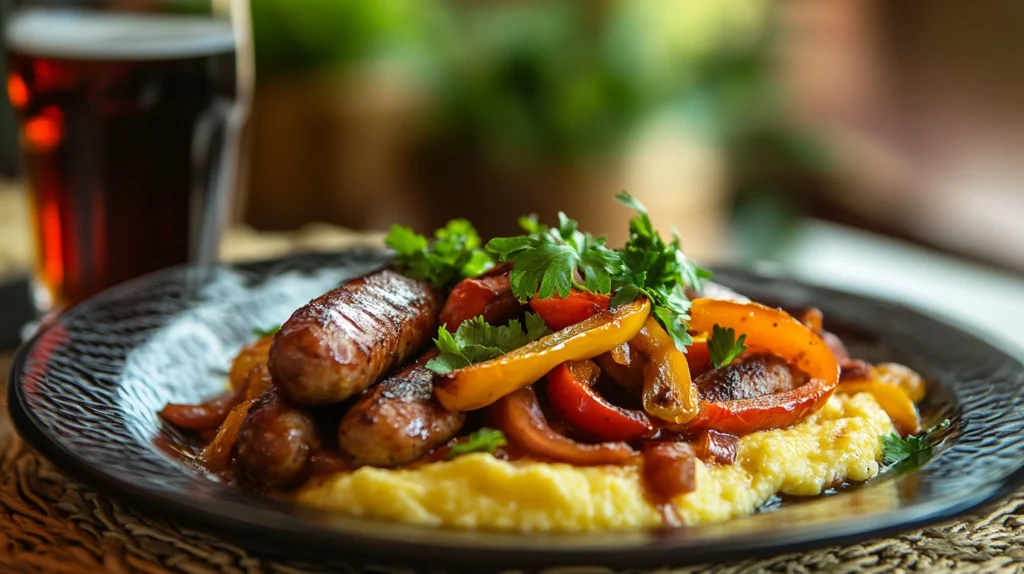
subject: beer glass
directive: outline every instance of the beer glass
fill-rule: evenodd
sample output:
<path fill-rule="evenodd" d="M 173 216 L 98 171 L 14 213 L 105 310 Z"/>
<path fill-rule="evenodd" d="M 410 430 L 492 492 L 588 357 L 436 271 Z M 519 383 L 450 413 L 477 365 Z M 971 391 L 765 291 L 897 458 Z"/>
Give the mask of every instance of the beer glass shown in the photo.
<path fill-rule="evenodd" d="M 157 269 L 188 262 L 203 264 L 215 261 L 222 225 L 226 219 L 240 167 L 240 137 L 248 108 L 252 78 L 248 0 L 207 3 L 182 1 L 50 1 L 18 1 L 5 19 L 4 36 L 8 57 L 7 92 L 18 118 L 20 145 L 33 222 L 37 256 L 34 280 L 40 311 L 65 308 L 114 284 Z"/>

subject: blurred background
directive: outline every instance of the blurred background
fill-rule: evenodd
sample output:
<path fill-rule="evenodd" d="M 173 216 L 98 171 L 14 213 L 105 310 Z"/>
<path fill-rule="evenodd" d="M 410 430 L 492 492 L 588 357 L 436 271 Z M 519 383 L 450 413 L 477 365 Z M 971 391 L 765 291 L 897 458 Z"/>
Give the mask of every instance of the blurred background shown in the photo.
<path fill-rule="evenodd" d="M 820 281 L 948 303 L 984 290 L 988 301 L 999 301 L 1006 324 L 1024 324 L 1024 160 L 1024 3 L 1011 0 L 968 3 L 952 0 L 685 0 L 251 0 L 257 84 L 246 140 L 248 163 L 234 208 L 235 224 L 251 233 L 280 232 L 326 224 L 353 230 L 381 231 L 397 220 L 426 233 L 451 217 L 469 217 L 486 237 L 515 232 L 515 215 L 533 212 L 550 221 L 562 209 L 616 245 L 624 239 L 626 213 L 611 198 L 625 188 L 646 203 L 665 233 L 677 226 L 688 254 L 704 262 L 769 260 Z M 6 107 L 0 114 L 0 169 L 14 186 L 20 174 L 13 118 Z M 8 208 L 0 223 L 9 238 L 25 220 Z"/>

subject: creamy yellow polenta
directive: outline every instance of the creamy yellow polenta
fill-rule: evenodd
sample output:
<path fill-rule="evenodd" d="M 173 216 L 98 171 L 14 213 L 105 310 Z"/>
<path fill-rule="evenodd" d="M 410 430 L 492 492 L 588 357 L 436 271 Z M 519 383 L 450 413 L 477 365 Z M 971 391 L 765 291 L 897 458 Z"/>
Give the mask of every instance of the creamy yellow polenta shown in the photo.
<path fill-rule="evenodd" d="M 354 515 L 422 525 L 529 532 L 570 532 L 631 529 L 660 526 L 660 513 L 644 499 L 637 466 L 586 468 L 526 461 L 506 462 L 485 454 L 474 454 L 409 470 L 390 470 L 366 467 L 310 484 L 297 495 L 302 503 Z M 834 396 L 824 408 L 793 428 L 754 433 L 741 439 L 736 464 L 724 466 L 697 464 L 697 489 L 673 500 L 683 521 L 688 524 L 720 521 L 749 514 L 777 493 L 792 495 L 816 495 L 840 480 L 863 481 L 877 474 L 881 457 L 880 436 L 894 431 L 889 418 L 870 394 L 862 393 L 852 396 Z"/>

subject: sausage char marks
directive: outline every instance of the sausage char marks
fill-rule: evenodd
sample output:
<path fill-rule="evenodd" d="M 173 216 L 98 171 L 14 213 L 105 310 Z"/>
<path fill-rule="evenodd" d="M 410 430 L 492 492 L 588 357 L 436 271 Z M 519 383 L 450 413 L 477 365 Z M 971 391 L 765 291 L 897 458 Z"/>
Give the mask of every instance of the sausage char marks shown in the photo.
<path fill-rule="evenodd" d="M 438 294 L 427 284 L 386 269 L 350 281 L 318 298 L 296 311 L 279 330 L 270 349 L 269 368 L 282 394 L 300 405 L 320 405 L 338 403 L 365 390 L 379 378 L 412 358 L 436 333 L 440 301 Z"/>
<path fill-rule="evenodd" d="M 338 426 L 338 442 L 341 449 L 355 464 L 382 467 L 391 467 L 415 461 L 450 440 L 461 429 L 466 414 L 446 411 L 433 395 L 433 373 L 424 367 L 426 362 L 437 354 L 432 350 L 406 369 L 372 387 L 350 408 Z"/>
<path fill-rule="evenodd" d="M 726 367 L 709 371 L 698 377 L 694 382 L 702 399 L 719 402 L 748 399 L 792 390 L 806 382 L 806 376 L 793 368 L 782 358 L 769 354 L 753 354 L 741 356 Z"/>

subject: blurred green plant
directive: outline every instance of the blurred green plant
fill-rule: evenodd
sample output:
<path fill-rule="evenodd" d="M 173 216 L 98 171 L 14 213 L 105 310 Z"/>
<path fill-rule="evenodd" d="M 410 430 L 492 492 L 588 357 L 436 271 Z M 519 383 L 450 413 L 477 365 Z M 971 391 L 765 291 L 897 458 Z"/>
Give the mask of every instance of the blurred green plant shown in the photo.
<path fill-rule="evenodd" d="M 666 107 L 686 108 L 685 116 L 711 133 L 720 133 L 732 108 L 757 106 L 757 84 L 748 81 L 735 70 L 718 62 L 753 61 L 760 47 L 769 5 L 766 0 L 620 0 L 612 2 L 556 1 L 458 4 L 444 21 L 448 29 L 439 35 L 445 128 L 470 137 L 494 155 L 516 154 L 553 159 L 614 153 L 640 121 Z M 729 83 L 721 83 L 723 74 L 730 75 Z"/>
<path fill-rule="evenodd" d="M 431 0 L 250 0 L 258 80 L 375 60 L 392 60 L 414 65 L 425 65 L 434 59 L 429 40 L 434 20 L 440 9 L 438 4 Z"/>

